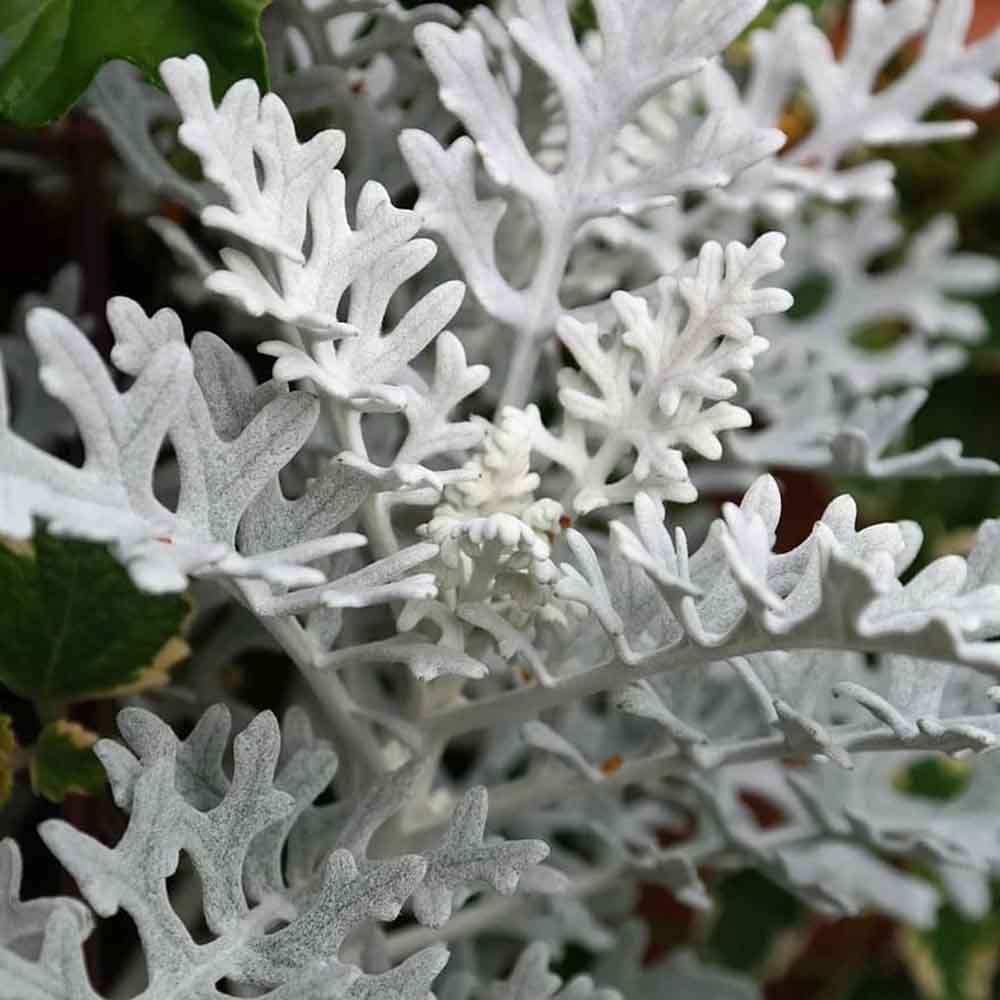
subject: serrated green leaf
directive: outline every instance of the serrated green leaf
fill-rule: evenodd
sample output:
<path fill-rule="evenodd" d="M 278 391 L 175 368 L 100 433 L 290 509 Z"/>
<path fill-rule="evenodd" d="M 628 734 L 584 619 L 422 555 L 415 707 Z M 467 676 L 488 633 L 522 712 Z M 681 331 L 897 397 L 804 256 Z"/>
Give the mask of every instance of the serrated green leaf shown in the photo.
<path fill-rule="evenodd" d="M 6 803 L 12 793 L 16 763 L 17 745 L 10 716 L 0 712 L 0 806 Z"/>
<path fill-rule="evenodd" d="M 136 590 L 125 570 L 102 545 L 55 537 L 38 531 L 31 545 L 0 546 L 0 593 L 5 595 L 0 607 L 0 682 L 22 696 L 48 706 L 103 697 L 165 683 L 169 669 L 187 654 L 187 645 L 178 634 L 189 611 L 189 601 L 181 595 L 152 595 Z"/>
<path fill-rule="evenodd" d="M 46 725 L 33 750 L 30 767 L 32 785 L 36 793 L 54 802 L 61 802 L 67 794 L 96 794 L 104 787 L 105 773 L 93 749 L 97 735 L 78 724 L 64 719 Z"/>
<path fill-rule="evenodd" d="M 267 85 L 266 56 L 259 28 L 260 15 L 271 0 L 49 0 L 4 0 L 0 5 L 0 115 L 26 127 L 45 124 L 65 113 L 82 94 L 102 64 L 116 58 L 128 59 L 153 80 L 163 59 L 198 52 L 210 66 L 213 83 L 221 91 L 240 78 L 255 78 L 263 88 Z"/>

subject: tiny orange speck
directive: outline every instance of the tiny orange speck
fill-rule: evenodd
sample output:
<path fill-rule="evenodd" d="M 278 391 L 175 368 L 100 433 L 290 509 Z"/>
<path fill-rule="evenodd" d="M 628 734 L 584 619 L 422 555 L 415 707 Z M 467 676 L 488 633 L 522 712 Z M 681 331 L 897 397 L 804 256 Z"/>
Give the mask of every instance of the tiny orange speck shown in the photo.
<path fill-rule="evenodd" d="M 600 771 L 607 776 L 615 773 L 623 765 L 623 758 L 620 754 L 616 753 L 605 759 L 600 765 Z"/>

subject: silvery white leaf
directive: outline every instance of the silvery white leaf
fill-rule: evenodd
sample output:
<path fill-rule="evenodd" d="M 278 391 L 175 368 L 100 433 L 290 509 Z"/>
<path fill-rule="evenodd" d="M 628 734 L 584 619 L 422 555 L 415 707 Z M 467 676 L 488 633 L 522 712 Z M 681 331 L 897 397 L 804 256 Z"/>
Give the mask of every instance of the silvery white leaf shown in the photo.
<path fill-rule="evenodd" d="M 484 842 L 488 800 L 486 790 L 480 787 L 471 789 L 457 802 L 441 845 L 428 854 L 427 872 L 413 899 L 414 913 L 421 922 L 432 927 L 441 927 L 451 915 L 454 892 L 469 883 L 486 882 L 503 895 L 511 895 L 516 889 L 522 873 L 543 860 L 549 854 L 548 847 L 540 840 L 502 841 L 498 843 Z"/>
<path fill-rule="evenodd" d="M 415 34 L 423 55 L 438 80 L 442 103 L 461 120 L 468 133 L 445 150 L 434 137 L 412 130 L 402 135 L 401 150 L 421 190 L 417 206 L 431 229 L 443 236 L 481 306 L 503 331 L 512 331 L 516 349 L 509 362 L 503 402 L 521 405 L 527 399 L 543 344 L 551 335 L 560 312 L 559 285 L 578 231 L 589 218 L 621 211 L 636 212 L 649 203 L 663 203 L 684 190 L 702 190 L 721 184 L 780 145 L 780 133 L 718 117 L 673 150 L 673 160 L 654 163 L 621 178 L 613 152 L 614 140 L 652 96 L 692 74 L 730 42 L 753 17 L 759 5 L 752 0 L 731 0 L 708 11 L 680 2 L 603 3 L 595 10 L 601 44 L 595 57 L 577 42 L 567 7 L 559 0 L 524 0 L 499 19 L 481 19 L 459 31 L 437 24 L 422 25 Z M 505 215 L 519 204 L 530 206 L 537 231 L 534 251 L 552 264 L 525 276 L 525 283 L 509 280 L 499 253 L 498 230 Z M 539 105 L 517 93 L 540 75 L 548 78 L 558 97 L 557 128 L 565 138 L 555 147 L 546 140 L 546 130 L 525 120 Z M 490 64 L 487 37 L 497 39 L 502 19 L 512 42 L 500 42 L 502 73 L 496 74 Z M 500 197 L 480 198 L 476 188 L 476 154 Z M 524 138 L 537 132 L 542 148 L 536 153 Z"/>
<path fill-rule="evenodd" d="M 0 946 L 12 950 L 26 939 L 40 939 L 47 933 L 46 929 L 55 913 L 64 913 L 75 924 L 78 941 L 87 936 L 93 925 L 91 914 L 79 901 L 68 897 L 42 898 L 21 902 L 20 895 L 23 866 L 19 847 L 13 839 L 5 838 L 0 844 Z"/>
<path fill-rule="evenodd" d="M 345 995 L 376 996 L 405 982 L 421 998 L 447 956 L 439 949 L 421 953 L 399 969 L 357 982 L 361 972 L 340 961 L 336 953 L 349 933 L 371 919 L 392 920 L 423 877 L 427 862 L 413 855 L 372 863 L 361 872 L 348 851 L 333 851 L 324 864 L 319 878 L 299 904 L 285 895 L 280 862 L 282 844 L 296 818 L 330 778 L 336 760 L 319 745 L 298 745 L 276 773 L 280 739 L 274 718 L 265 712 L 235 738 L 232 779 L 219 770 L 229 725 L 226 712 L 211 712 L 183 744 L 150 713 L 133 711 L 121 720 L 138 757 L 114 752 L 103 740 L 101 758 L 109 762 L 120 800 L 129 786 L 129 824 L 115 848 L 104 846 L 58 819 L 43 824 L 42 838 L 68 867 L 89 903 L 104 917 L 124 907 L 140 930 L 149 978 L 145 1000 L 212 998 L 218 979 L 289 990 L 297 984 L 310 997 L 319 973 L 359 992 Z M 58 900 L 19 904 L 16 896 L 19 868 L 17 850 L 6 841 L 2 849 L 9 884 L 7 897 L 15 935 L 44 936 L 38 965 L 20 957 L 10 937 L 0 945 L 0 967 L 16 996 L 92 1000 L 78 946 L 90 925 L 78 903 Z M 195 943 L 171 906 L 163 881 L 175 872 L 181 850 L 192 859 L 200 877 L 203 912 L 213 940 L 203 945 Z M 294 742 L 309 735 L 293 718 L 289 723 Z M 280 930 L 270 929 L 276 919 L 287 924 Z"/>
<path fill-rule="evenodd" d="M 646 301 L 620 292 L 611 297 L 621 328 L 608 348 L 603 347 L 600 327 L 564 317 L 557 330 L 579 368 L 561 372 L 559 399 L 565 412 L 565 434 L 552 435 L 532 407 L 525 415 L 526 431 L 538 453 L 567 467 L 573 478 L 575 510 L 580 513 L 632 498 L 640 491 L 672 501 L 689 502 L 697 497 L 681 453 L 687 451 L 715 461 L 723 455 L 719 432 L 750 424 L 749 412 L 726 401 L 737 392 L 730 374 L 752 369 L 755 356 L 767 347 L 767 341 L 755 335 L 751 320 L 787 309 L 792 299 L 781 290 L 754 286 L 781 266 L 782 236 L 771 233 L 750 246 L 706 244 L 685 277 L 660 281 L 658 311 L 651 315 Z M 620 471 L 624 456 L 634 449 L 637 458 L 629 471 Z"/>
<path fill-rule="evenodd" d="M 589 976 L 578 976 L 564 983 L 561 978 L 547 970 L 551 957 L 549 947 L 543 942 L 535 942 L 524 949 L 508 979 L 491 984 L 482 994 L 490 1000 L 620 1000 L 621 995 L 615 990 L 597 986 Z"/>
<path fill-rule="evenodd" d="M 602 959 L 597 970 L 598 979 L 618 987 L 626 997 L 647 1000 L 662 997 L 680 1000 L 699 1000 L 710 997 L 714 1000 L 757 1000 L 761 993 L 752 982 L 741 976 L 705 965 L 688 951 L 674 951 L 668 958 L 648 964 L 643 961 L 648 935 L 641 922 L 629 921 L 623 927 L 615 946 Z"/>
<path fill-rule="evenodd" d="M 200 211 L 214 200 L 207 184 L 192 182 L 177 171 L 157 143 L 152 129 L 158 119 L 173 117 L 169 102 L 161 93 L 141 79 L 137 70 L 123 61 L 115 60 L 103 65 L 85 95 L 88 112 L 102 124 L 115 149 L 128 166 L 131 173 L 155 192 L 175 199 L 194 212 Z"/>

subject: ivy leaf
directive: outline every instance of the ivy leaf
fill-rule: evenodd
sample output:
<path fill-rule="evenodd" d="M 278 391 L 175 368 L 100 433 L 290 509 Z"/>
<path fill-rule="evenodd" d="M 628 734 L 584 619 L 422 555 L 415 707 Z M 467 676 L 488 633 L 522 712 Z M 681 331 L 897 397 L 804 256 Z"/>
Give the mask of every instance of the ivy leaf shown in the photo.
<path fill-rule="evenodd" d="M 265 88 L 267 84 L 266 56 L 259 27 L 260 14 L 271 0 L 142 0 L 141 4 L 132 0 L 6 0 L 0 7 L 0 114 L 23 126 L 40 126 L 64 114 L 82 94 L 102 64 L 118 57 L 132 62 L 153 80 L 158 66 L 167 57 L 199 52 L 211 66 L 213 79 L 220 93 L 239 78 L 252 77 Z"/>
<path fill-rule="evenodd" d="M 13 787 L 16 764 L 17 745 L 10 715 L 0 713 L 0 808 L 4 805 L 10 797 Z"/>
<path fill-rule="evenodd" d="M 54 802 L 61 802 L 67 794 L 96 794 L 103 788 L 105 781 L 104 770 L 93 749 L 97 738 L 95 734 L 77 723 L 62 719 L 46 725 L 33 749 L 30 770 L 32 785 L 36 793 Z"/>
<path fill-rule="evenodd" d="M 0 545 L 0 592 L 6 596 L 0 607 L 0 682 L 22 696 L 50 705 L 103 697 L 166 683 L 169 669 L 187 655 L 188 647 L 178 633 L 189 611 L 189 601 L 182 595 L 150 595 L 135 588 L 126 571 L 103 545 L 61 538 L 39 531 L 31 544 Z"/>

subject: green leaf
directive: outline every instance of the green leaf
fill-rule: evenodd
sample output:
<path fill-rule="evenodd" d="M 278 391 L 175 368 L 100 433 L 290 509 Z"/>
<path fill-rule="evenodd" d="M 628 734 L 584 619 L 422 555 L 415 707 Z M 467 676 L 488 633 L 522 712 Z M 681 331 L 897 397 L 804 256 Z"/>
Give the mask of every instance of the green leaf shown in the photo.
<path fill-rule="evenodd" d="M 966 761 L 942 756 L 926 757 L 911 764 L 896 776 L 894 784 L 900 791 L 913 796 L 940 801 L 947 801 L 959 796 L 971 780 L 971 765 Z"/>
<path fill-rule="evenodd" d="M 260 15 L 271 0 L 4 0 L 0 5 L 0 115 L 24 126 L 40 126 L 64 114 L 82 94 L 102 64 L 116 58 L 128 59 L 155 81 L 158 66 L 165 58 L 197 52 L 206 60 L 219 93 L 240 78 L 254 78 L 263 88 L 267 86 L 266 54 L 259 28 Z"/>
<path fill-rule="evenodd" d="M 578 38 L 589 31 L 597 29 L 597 19 L 592 0 L 576 0 L 570 11 L 571 22 Z"/>
<path fill-rule="evenodd" d="M 10 716 L 0 712 L 0 806 L 6 803 L 12 793 L 17 757 L 17 745 Z"/>
<path fill-rule="evenodd" d="M 921 995 L 929 1000 L 988 1000 L 992 996 L 991 987 L 998 964 L 999 927 L 995 909 L 980 920 L 963 917 L 953 906 L 945 905 L 940 909 L 936 927 L 923 931 L 909 929 L 903 930 L 902 955 L 920 989 Z"/>
<path fill-rule="evenodd" d="M 186 596 L 148 594 L 135 589 L 125 570 L 102 545 L 54 537 L 41 530 L 30 544 L 0 545 L 0 648 L 0 683 L 46 707 L 122 693 L 166 683 L 169 669 L 188 654 L 187 644 L 178 634 L 190 608 Z"/>
<path fill-rule="evenodd" d="M 712 891 L 716 899 L 715 918 L 707 943 L 711 956 L 730 968 L 747 971 L 764 964 L 781 934 L 799 921 L 802 907 L 795 898 L 761 874 L 750 868 L 724 878 Z"/>
<path fill-rule="evenodd" d="M 59 720 L 47 725 L 43 730 L 34 748 L 30 766 L 32 785 L 36 793 L 54 802 L 61 802 L 67 794 L 96 794 L 104 787 L 105 773 L 93 749 L 97 736 L 79 724 L 65 720 Z"/>

